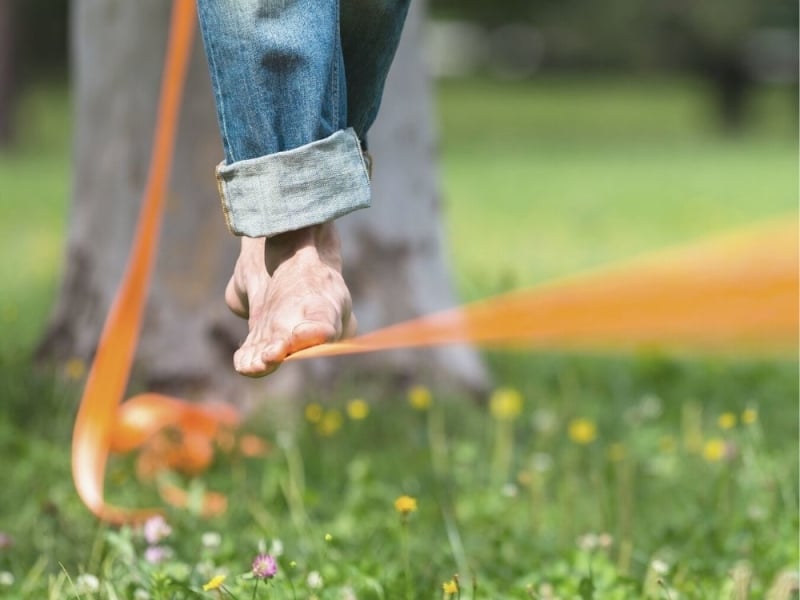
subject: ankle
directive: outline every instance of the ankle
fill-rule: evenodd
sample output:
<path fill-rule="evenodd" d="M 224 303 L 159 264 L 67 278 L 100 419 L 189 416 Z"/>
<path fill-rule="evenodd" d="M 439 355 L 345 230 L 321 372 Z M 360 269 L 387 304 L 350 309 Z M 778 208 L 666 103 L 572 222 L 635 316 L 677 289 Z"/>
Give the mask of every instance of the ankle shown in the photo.
<path fill-rule="evenodd" d="M 341 266 L 340 247 L 339 239 L 333 222 L 327 222 L 292 231 L 283 233 L 266 239 L 264 249 L 267 272 L 271 275 L 285 261 L 295 256 L 304 256 L 310 259 L 324 262 L 330 266 L 340 270 Z"/>

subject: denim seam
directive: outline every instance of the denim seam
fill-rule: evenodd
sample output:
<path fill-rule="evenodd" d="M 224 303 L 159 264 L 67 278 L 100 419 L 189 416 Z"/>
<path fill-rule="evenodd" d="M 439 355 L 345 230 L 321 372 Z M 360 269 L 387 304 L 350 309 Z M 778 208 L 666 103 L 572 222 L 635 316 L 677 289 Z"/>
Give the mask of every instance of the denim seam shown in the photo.
<path fill-rule="evenodd" d="M 216 84 L 212 86 L 215 99 L 217 104 L 221 136 L 226 151 L 230 151 L 230 146 L 228 142 L 228 130 L 225 116 L 224 103 L 224 99 L 220 86 Z M 202 28 L 204 42 L 208 48 L 207 56 L 211 73 L 214 79 L 219 79 L 218 75 L 219 71 L 216 58 L 217 50 L 215 43 L 212 41 L 211 36 L 205 35 L 206 29 Z M 199 4 L 199 10 L 203 10 L 202 4 Z"/>
<path fill-rule="evenodd" d="M 333 58 L 333 76 L 332 96 L 333 106 L 336 117 L 334 127 L 338 129 L 343 126 L 342 119 L 340 112 L 340 104 L 339 73 L 340 63 L 342 60 L 341 31 L 340 26 L 340 13 L 339 2 L 337 2 L 336 19 L 336 47 Z"/>

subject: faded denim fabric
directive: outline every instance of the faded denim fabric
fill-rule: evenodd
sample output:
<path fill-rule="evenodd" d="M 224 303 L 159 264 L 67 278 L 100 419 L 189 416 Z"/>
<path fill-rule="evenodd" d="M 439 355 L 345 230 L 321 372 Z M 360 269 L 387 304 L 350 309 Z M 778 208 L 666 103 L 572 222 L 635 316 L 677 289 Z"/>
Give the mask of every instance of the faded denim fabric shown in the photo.
<path fill-rule="evenodd" d="M 339 1 L 321 0 L 197 0 L 200 23 L 213 86 L 225 159 L 217 168 L 217 179 L 227 224 L 233 233 L 252 237 L 271 236 L 333 219 L 370 204 L 369 179 L 363 149 L 365 137 L 377 114 L 385 80 L 399 40 L 410 0 L 343 0 Z"/>

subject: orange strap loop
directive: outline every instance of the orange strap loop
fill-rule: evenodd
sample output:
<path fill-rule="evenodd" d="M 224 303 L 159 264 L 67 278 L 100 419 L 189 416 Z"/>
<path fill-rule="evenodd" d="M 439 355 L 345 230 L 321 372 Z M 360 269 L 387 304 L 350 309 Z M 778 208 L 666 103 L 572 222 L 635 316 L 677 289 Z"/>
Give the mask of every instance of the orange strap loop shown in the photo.
<path fill-rule="evenodd" d="M 523 291 L 515 292 L 393 326 L 343 342 L 314 347 L 294 354 L 288 360 L 464 342 L 498 346 L 520 346 L 548 349 L 621 350 L 655 346 L 695 350 L 747 350 L 790 352 L 797 351 L 798 315 L 798 238 L 796 217 L 711 241 Z M 145 445 L 138 467 L 140 477 L 151 477 L 164 467 L 198 473 L 212 461 L 214 443 L 239 422 L 236 410 L 229 406 L 194 405 L 181 399 L 155 394 L 141 394 L 120 405 L 128 380 L 152 272 L 178 120 L 179 108 L 194 29 L 193 0 L 175 0 L 148 180 L 128 266 L 103 329 L 75 423 L 72 450 L 73 477 L 79 495 L 91 511 L 101 519 L 114 523 L 135 522 L 154 514 L 158 509 L 128 510 L 108 505 L 104 499 L 105 468 L 110 451 L 126 452 Z M 164 501 L 181 506 L 187 504 L 188 494 L 172 484 L 160 488 Z M 222 494 L 205 495 L 203 513 L 212 514 L 225 510 L 226 500 Z M 180 433 L 177 443 L 159 435 L 165 427 Z"/>

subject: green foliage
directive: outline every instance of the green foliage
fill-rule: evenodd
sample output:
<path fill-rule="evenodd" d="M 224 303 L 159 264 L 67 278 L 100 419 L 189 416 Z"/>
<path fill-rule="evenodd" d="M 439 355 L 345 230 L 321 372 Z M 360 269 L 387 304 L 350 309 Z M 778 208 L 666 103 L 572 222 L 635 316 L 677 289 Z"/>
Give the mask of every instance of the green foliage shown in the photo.
<path fill-rule="evenodd" d="M 0 204 L 0 250 L 6 258 L 0 276 L 10 293 L 0 298 L 0 474 L 0 530 L 14 539 L 0 550 L 0 598 L 169 599 L 221 597 L 201 588 L 216 574 L 228 573 L 223 586 L 239 599 L 251 598 L 255 587 L 249 563 L 261 548 L 279 557 L 278 577 L 254 590 L 262 598 L 405 598 L 441 598 L 442 584 L 458 573 L 462 598 L 678 599 L 791 597 L 798 560 L 798 368 L 795 361 L 643 355 L 612 358 L 509 352 L 487 354 L 496 385 L 518 389 L 523 406 L 494 417 L 488 404 L 435 391 L 429 411 L 413 410 L 402 392 L 374 397 L 357 385 L 332 393 L 306 417 L 287 423 L 284 408 L 269 400 L 247 428 L 271 441 L 271 454 L 259 460 L 221 454 L 211 470 L 196 479 L 178 479 L 196 495 L 207 489 L 226 492 L 231 504 L 226 515 L 206 521 L 191 511 L 168 511 L 172 533 L 158 544 L 172 553 L 157 564 L 147 561 L 147 543 L 140 529 L 109 529 L 92 519 L 75 494 L 69 468 L 69 438 L 82 375 L 33 369 L 28 356 L 44 320 L 56 279 L 67 199 L 66 108 L 64 97 L 43 95 L 27 110 L 47 112 L 50 126 L 20 154 L 0 156 L 3 189 L 20 202 Z M 478 81 L 448 83 L 441 91 L 446 211 L 460 286 L 466 296 L 481 296 L 795 209 L 796 145 L 780 95 L 766 94 L 754 128 L 738 139 L 719 138 L 704 124 L 702 97 L 682 82 L 550 80 L 533 85 L 501 86 Z M 146 507 L 159 500 L 152 486 L 137 481 L 130 458 L 114 458 L 108 471 L 107 490 L 116 503 Z M 392 504 L 401 493 L 416 497 L 419 509 L 402 519 Z M 370 413 L 360 420 L 347 417 L 348 402 L 357 396 L 370 401 Z M 592 435 L 569 434 L 577 419 L 594 426 Z"/>
<path fill-rule="evenodd" d="M 235 597 L 248 598 L 256 582 L 246 572 L 259 547 L 278 556 L 279 576 L 259 588 L 264 597 L 292 598 L 291 585 L 304 598 L 402 598 L 408 580 L 413 598 L 436 597 L 442 583 L 458 572 L 464 598 L 580 597 L 591 598 L 664 597 L 659 578 L 676 598 L 722 597 L 734 568 L 746 568 L 753 597 L 761 597 L 797 559 L 797 366 L 789 363 L 680 360 L 647 356 L 611 359 L 493 353 L 490 357 L 498 383 L 515 385 L 523 397 L 523 411 L 504 429 L 483 404 L 435 394 L 430 410 L 415 411 L 400 394 L 371 399 L 371 412 L 361 419 L 344 418 L 339 428 L 321 427 L 325 413 L 344 414 L 356 390 L 338 392 L 294 428 L 276 428 L 267 413 L 248 427 L 274 441 L 271 453 L 261 460 L 222 455 L 209 472 L 185 485 L 228 492 L 231 505 L 226 515 L 206 521 L 189 511 L 167 511 L 172 533 L 159 543 L 168 556 L 156 564 L 147 560 L 147 544 L 140 529 L 113 530 L 97 525 L 75 498 L 70 486 L 65 449 L 70 419 L 23 426 L 4 405 L 3 464 L 7 491 L 2 498 L 2 527 L 17 543 L 0 553 L 0 570 L 16 575 L 3 597 L 136 598 L 213 598 L 201 588 L 216 574 L 227 574 L 225 586 Z M 152 491 L 132 478 L 127 460 L 114 460 L 108 479 L 115 501 L 140 506 L 152 503 Z M 53 398 L 35 409 L 43 413 L 75 397 L 78 386 L 60 383 Z M 597 425 L 597 437 L 590 441 L 569 436 L 569 423 L 579 417 Z M 392 504 L 403 493 L 416 497 L 419 509 L 402 519 Z M 513 446 L 506 465 L 488 459 L 507 441 Z M 1 367 L 4 380 L 30 367 L 8 362 Z M 408 543 L 410 581 L 405 578 L 404 543 Z M 724 455 L 710 451 L 717 440 L 724 440 Z M 23 385 L 9 393 L 12 399 L 27 395 Z M 717 417 L 732 414 L 736 425 Z"/>

